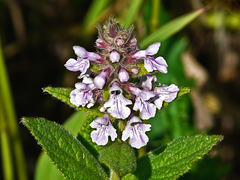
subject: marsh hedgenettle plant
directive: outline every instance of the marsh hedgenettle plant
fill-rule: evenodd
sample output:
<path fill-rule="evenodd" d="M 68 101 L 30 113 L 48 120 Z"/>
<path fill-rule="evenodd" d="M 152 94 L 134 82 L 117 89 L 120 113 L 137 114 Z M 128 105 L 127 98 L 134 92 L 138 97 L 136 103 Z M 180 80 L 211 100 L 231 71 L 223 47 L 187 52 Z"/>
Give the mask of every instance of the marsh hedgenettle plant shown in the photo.
<path fill-rule="evenodd" d="M 160 42 L 155 42 L 142 51 L 138 46 L 136 38 L 132 35 L 133 27 L 126 30 L 119 26 L 115 19 L 110 18 L 102 27 L 98 26 L 98 37 L 95 45 L 97 49 L 96 52 L 89 52 L 81 46 L 73 46 L 77 59 L 71 58 L 64 64 L 68 70 L 81 73 L 78 77 L 79 81 L 75 83 L 75 88 L 63 88 L 47 87 L 43 90 L 81 112 L 73 114 L 62 126 L 54 122 L 49 121 L 43 118 L 23 118 L 23 122 L 30 130 L 42 146 L 54 164 L 62 173 L 66 179 L 109 179 L 113 180 L 118 179 L 176 179 L 190 169 L 193 162 L 198 160 L 205 154 L 218 142 L 222 139 L 222 136 L 195 135 L 193 136 L 179 137 L 168 144 L 163 152 L 159 153 L 159 151 L 148 152 L 138 151 L 141 147 L 146 146 L 149 141 L 148 133 L 151 129 L 151 125 L 147 123 L 149 119 L 156 116 L 156 112 L 178 97 L 190 92 L 189 88 L 180 88 L 176 85 L 172 84 L 168 85 L 160 84 L 156 74 L 168 72 L 168 65 L 164 58 L 156 55 L 160 47 Z M 37 169 L 38 179 L 49 179 L 61 176 L 52 171 L 51 165 L 47 158 L 40 156 L 39 165 Z M 173 26 L 165 27 L 171 32 Z M 176 26 L 182 21 L 181 19 L 177 21 Z M 183 17 L 188 19 L 191 14 Z M 137 155 L 144 155 L 138 159 Z M 106 166 L 110 169 L 106 171 Z M 104 168 L 102 164 L 106 165 Z"/>
<path fill-rule="evenodd" d="M 80 81 L 75 84 L 75 88 L 70 94 L 70 100 L 73 105 L 90 108 L 93 106 L 98 106 L 100 111 L 106 113 L 103 117 L 98 117 L 89 125 L 93 128 L 97 128 L 91 132 L 92 141 L 100 145 L 107 145 L 109 135 L 113 141 L 117 138 L 116 127 L 119 131 L 118 138 L 126 141 L 129 137 L 131 146 L 138 149 L 147 144 L 148 138 L 145 132 L 150 130 L 151 125 L 143 123 L 143 120 L 147 120 L 155 116 L 157 109 L 161 109 L 164 101 L 169 102 L 173 101 L 177 96 L 179 89 L 176 85 L 172 84 L 170 86 L 161 84 L 157 82 L 157 77 L 150 73 L 156 72 L 167 73 L 167 69 L 168 65 L 163 57 L 154 57 L 157 53 L 160 47 L 159 41 L 151 45 L 145 50 L 140 50 L 136 39 L 133 35 L 133 27 L 127 30 L 122 28 L 114 19 L 111 19 L 102 26 L 98 26 L 98 38 L 96 41 L 97 52 L 87 52 L 84 48 L 77 46 L 73 47 L 74 51 L 77 56 L 76 60 L 71 58 L 66 62 L 65 67 L 71 71 L 78 71 L 81 73 L 79 77 Z M 119 126 L 115 127 L 111 124 L 117 121 Z M 145 71 L 141 65 L 144 64 Z"/>

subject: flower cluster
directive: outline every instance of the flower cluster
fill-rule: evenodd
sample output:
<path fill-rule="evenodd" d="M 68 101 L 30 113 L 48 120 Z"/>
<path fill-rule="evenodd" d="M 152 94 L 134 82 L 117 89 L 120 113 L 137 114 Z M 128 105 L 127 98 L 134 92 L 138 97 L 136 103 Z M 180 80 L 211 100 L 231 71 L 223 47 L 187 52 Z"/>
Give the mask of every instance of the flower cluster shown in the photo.
<path fill-rule="evenodd" d="M 99 111 L 104 112 L 105 115 L 94 120 L 90 125 L 91 127 L 97 129 L 92 131 L 91 135 L 92 141 L 100 145 L 107 145 L 109 135 L 113 141 L 119 136 L 121 136 L 121 140 L 125 141 L 129 138 L 131 147 L 139 148 L 146 145 L 149 139 L 145 133 L 150 130 L 151 125 L 143 123 L 143 120 L 147 120 L 155 116 L 157 109 L 160 110 L 164 102 L 172 102 L 177 96 L 179 89 L 176 85 L 172 84 L 170 86 L 158 84 L 156 76 L 151 73 L 157 72 L 166 73 L 168 65 L 163 57 L 154 57 L 160 47 L 160 43 L 158 42 L 151 45 L 145 50 L 139 50 L 136 38 L 132 35 L 133 27 L 127 30 L 123 29 L 119 25 L 114 19 L 111 19 L 102 26 L 98 26 L 98 31 L 99 35 L 95 45 L 99 52 L 88 52 L 83 47 L 75 46 L 72 48 L 77 56 L 76 60 L 71 58 L 66 62 L 65 67 L 71 71 L 80 71 L 79 82 L 75 84 L 75 88 L 70 95 L 70 100 L 73 105 L 90 108 L 93 106 L 99 106 Z M 149 73 L 142 75 L 143 68 Z"/>

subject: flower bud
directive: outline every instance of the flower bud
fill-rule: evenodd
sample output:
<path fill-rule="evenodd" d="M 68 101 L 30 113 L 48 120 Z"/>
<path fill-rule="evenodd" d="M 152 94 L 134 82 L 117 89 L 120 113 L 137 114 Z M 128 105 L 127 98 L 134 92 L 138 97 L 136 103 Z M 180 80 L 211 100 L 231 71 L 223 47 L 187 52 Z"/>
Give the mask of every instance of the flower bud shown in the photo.
<path fill-rule="evenodd" d="M 131 68 L 131 72 L 136 75 L 139 73 L 139 68 L 135 66 Z"/>
<path fill-rule="evenodd" d="M 99 75 L 94 78 L 94 84 L 97 88 L 102 89 L 105 84 L 106 80 L 106 78 L 108 75 L 108 73 L 104 71 L 102 71 Z"/>
<path fill-rule="evenodd" d="M 120 58 L 120 54 L 115 50 L 113 50 L 110 54 L 109 59 L 110 59 L 112 63 L 117 62 L 119 62 Z"/>
<path fill-rule="evenodd" d="M 118 77 L 121 82 L 125 82 L 129 80 L 129 75 L 127 71 L 123 68 L 121 68 L 118 74 Z"/>

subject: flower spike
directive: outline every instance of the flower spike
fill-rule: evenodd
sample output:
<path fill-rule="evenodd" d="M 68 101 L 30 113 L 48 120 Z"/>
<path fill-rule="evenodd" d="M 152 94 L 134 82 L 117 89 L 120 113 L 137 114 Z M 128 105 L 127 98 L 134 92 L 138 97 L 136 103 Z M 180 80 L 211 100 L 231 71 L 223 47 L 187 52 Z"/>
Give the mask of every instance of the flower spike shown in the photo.
<path fill-rule="evenodd" d="M 99 145 L 107 145 L 109 135 L 113 142 L 117 137 L 117 131 L 122 131 L 122 140 L 126 141 L 129 137 L 131 146 L 138 149 L 146 145 L 149 140 L 146 134 L 150 129 L 151 125 L 143 124 L 141 120 L 147 120 L 155 116 L 157 109 L 161 109 L 163 102 L 172 102 L 177 96 L 179 89 L 176 85 L 172 84 L 170 86 L 162 85 L 157 81 L 157 77 L 150 74 L 155 71 L 166 73 L 168 65 L 163 57 L 154 57 L 158 52 L 161 44 L 158 42 L 152 44 L 142 51 L 137 43 L 137 39 L 132 34 L 134 28 L 125 29 L 120 26 L 116 20 L 110 18 L 102 27 L 98 24 L 98 37 L 96 41 L 97 52 L 88 52 L 83 47 L 77 46 L 73 46 L 73 50 L 77 56 L 76 60 L 71 58 L 66 62 L 65 67 L 71 71 L 80 71 L 79 82 L 75 84 L 75 89 L 70 92 L 70 102 L 77 107 L 82 106 L 90 109 L 93 106 L 106 115 L 97 118 L 89 125 L 96 130 L 92 130 L 91 135 L 92 141 Z M 113 127 L 112 122 L 120 123 L 117 130 Z M 142 71 L 143 65 L 147 71 Z"/>

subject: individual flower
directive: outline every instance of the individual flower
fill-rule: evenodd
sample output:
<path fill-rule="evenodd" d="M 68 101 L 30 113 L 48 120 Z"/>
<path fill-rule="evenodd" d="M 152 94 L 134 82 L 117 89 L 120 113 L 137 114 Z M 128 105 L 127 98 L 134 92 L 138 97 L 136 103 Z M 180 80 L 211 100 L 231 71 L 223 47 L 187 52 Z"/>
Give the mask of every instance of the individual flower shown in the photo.
<path fill-rule="evenodd" d="M 157 99 L 154 102 L 158 109 L 160 110 L 162 106 L 163 102 L 163 101 L 168 102 L 168 103 L 173 101 L 176 98 L 179 91 L 179 89 L 176 85 L 172 84 L 170 86 L 164 85 L 163 85 L 160 87 L 156 87 L 155 86 L 154 91 L 157 95 Z"/>
<path fill-rule="evenodd" d="M 164 58 L 163 57 L 159 57 L 155 58 L 152 56 L 155 55 L 158 51 L 160 46 L 160 42 L 158 42 L 151 45 L 145 50 L 141 50 L 135 53 L 132 57 L 138 59 L 143 59 L 144 61 L 144 66 L 148 72 L 153 72 L 151 71 L 157 70 L 163 73 L 167 73 L 167 68 L 168 66 Z"/>
<path fill-rule="evenodd" d="M 101 58 L 100 55 L 99 55 L 95 53 L 86 51 L 85 49 L 79 46 L 74 46 L 73 48 L 75 53 L 78 57 L 77 60 L 71 58 L 66 62 L 64 66 L 69 70 L 72 71 L 80 71 L 82 76 L 84 74 L 85 74 L 90 66 L 90 61 L 96 61 L 96 60 Z"/>
<path fill-rule="evenodd" d="M 91 122 L 90 126 L 93 128 L 96 128 L 96 130 L 93 130 L 91 133 L 91 135 L 92 141 L 99 145 L 106 145 L 108 141 L 108 136 L 110 136 L 112 141 L 114 141 L 117 137 L 116 129 L 113 127 L 109 118 L 108 114 L 106 114 L 102 117 L 99 117 L 92 122 Z"/>
<path fill-rule="evenodd" d="M 127 120 L 127 124 L 125 128 L 125 129 L 122 134 L 122 140 L 124 141 L 129 138 L 130 138 L 130 145 L 133 147 L 138 149 L 146 145 L 149 140 L 148 136 L 144 133 L 147 131 L 151 131 L 150 130 L 151 125 L 149 124 L 142 124 L 142 122 L 138 117 L 134 116 L 128 121 Z"/>
<path fill-rule="evenodd" d="M 154 92 L 150 91 L 147 91 L 141 90 L 135 87 L 130 87 L 131 92 L 135 95 L 136 95 L 135 102 L 134 107 L 133 105 L 133 110 L 135 111 L 139 110 L 141 114 L 141 118 L 144 119 L 148 119 L 155 116 L 156 112 L 156 106 L 152 103 L 150 102 L 152 98 L 156 96 Z"/>
<path fill-rule="evenodd" d="M 118 73 L 118 77 L 121 82 L 127 82 L 129 79 L 129 75 L 127 71 L 123 68 L 122 67 Z"/>
<path fill-rule="evenodd" d="M 108 101 L 104 104 L 104 108 L 108 108 L 107 112 L 112 116 L 119 119 L 125 119 L 130 115 L 131 111 L 129 107 L 126 106 L 132 104 L 132 102 L 124 97 L 122 93 L 122 90 L 117 83 L 113 83 L 112 87 L 110 89 L 110 97 Z M 109 108 L 107 107 L 111 107 Z"/>
<path fill-rule="evenodd" d="M 119 62 L 120 58 L 120 56 L 119 52 L 118 52 L 115 50 L 114 50 L 110 53 L 109 58 L 112 63 L 117 62 Z"/>
<path fill-rule="evenodd" d="M 81 74 L 81 75 L 85 74 L 90 66 L 90 61 L 87 59 L 77 58 L 77 60 L 76 60 L 72 58 L 71 58 L 66 62 L 65 66 L 68 70 L 76 72 L 77 71 L 83 72 Z"/>
<path fill-rule="evenodd" d="M 153 84 L 156 83 L 157 79 L 157 77 L 155 76 L 150 75 L 146 75 L 142 77 L 141 82 L 141 87 L 145 89 L 146 90 L 150 90 L 150 91 L 154 88 Z"/>
<path fill-rule="evenodd" d="M 92 107 L 94 104 L 95 103 L 93 90 L 96 89 L 95 84 L 94 86 L 93 80 L 89 77 L 84 77 L 82 82 L 76 83 L 75 86 L 76 90 L 75 88 L 70 94 L 70 102 L 75 105 L 79 107 L 80 106 L 84 107 L 85 106 L 87 105 L 88 108 Z"/>

